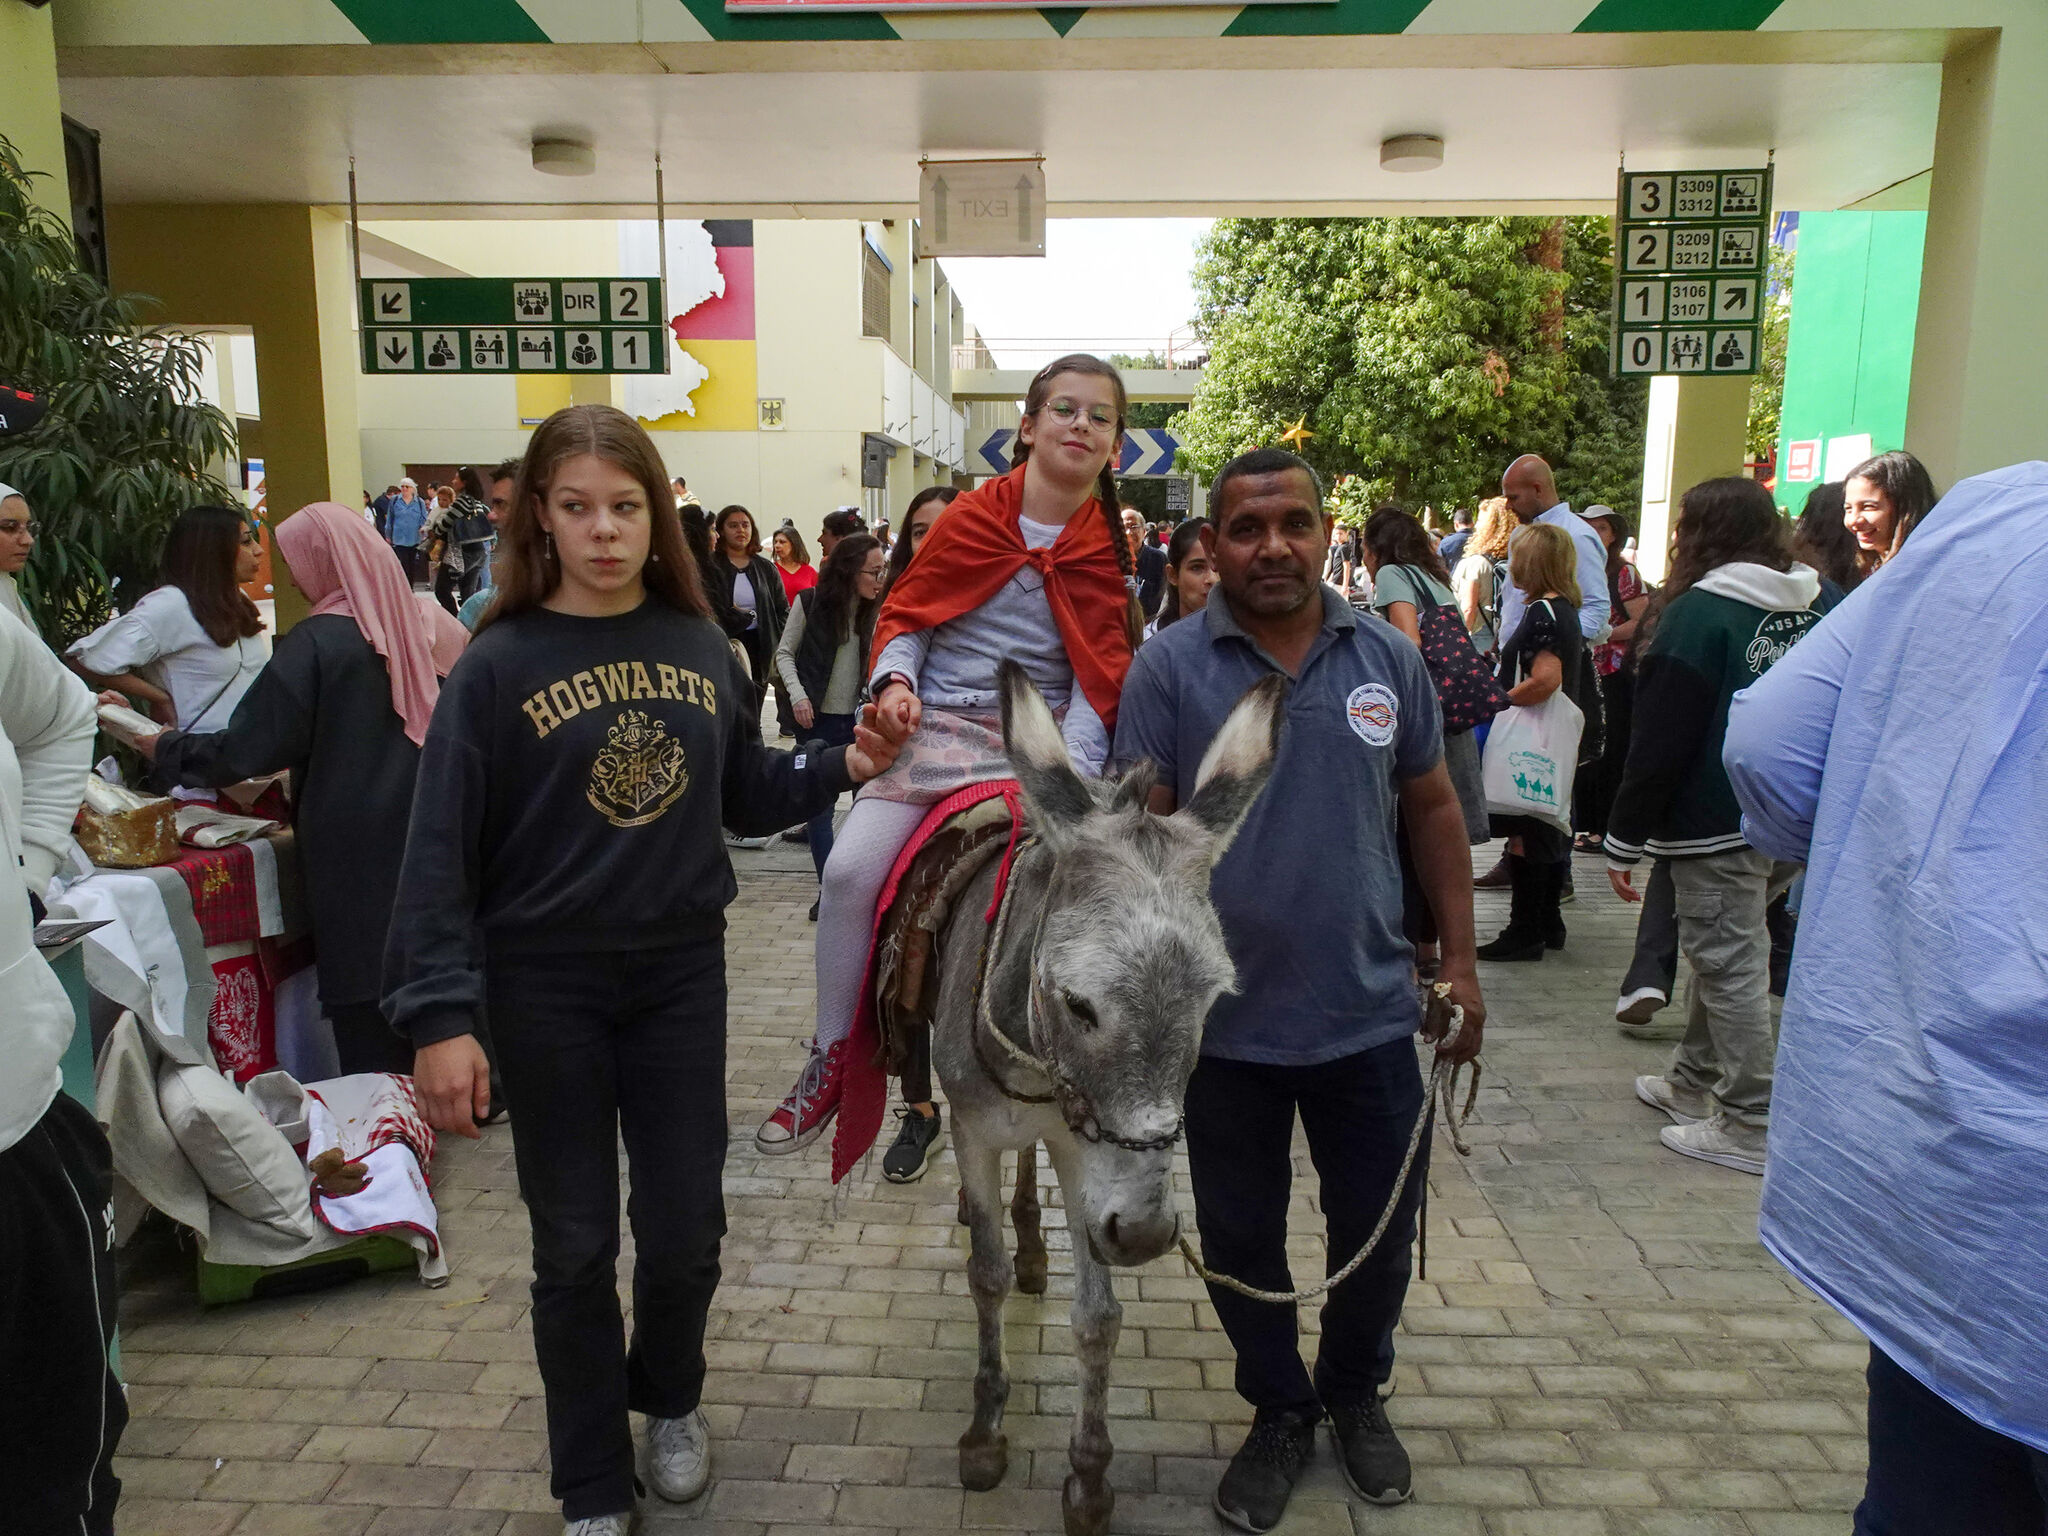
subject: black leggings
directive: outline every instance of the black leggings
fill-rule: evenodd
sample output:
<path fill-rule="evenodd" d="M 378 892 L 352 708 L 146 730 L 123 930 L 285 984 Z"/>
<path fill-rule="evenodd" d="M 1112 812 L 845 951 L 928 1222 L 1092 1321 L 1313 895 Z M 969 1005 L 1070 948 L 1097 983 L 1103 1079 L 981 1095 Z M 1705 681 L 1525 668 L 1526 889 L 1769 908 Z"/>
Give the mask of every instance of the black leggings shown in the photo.
<path fill-rule="evenodd" d="M 670 1419 L 697 1408 L 706 1369 L 703 1345 L 707 1314 L 720 1277 L 720 1246 L 726 1227 L 722 1188 L 727 1132 L 725 1097 L 726 982 L 722 932 L 661 949 L 613 953 L 490 953 L 485 969 L 489 1013 L 512 1118 L 515 1163 L 533 1234 L 533 1333 L 546 1399 L 553 1491 L 569 1521 L 628 1510 L 634 1505 L 634 1468 L 628 1409 Z M 620 1248 L 618 1143 L 623 1135 L 632 1177 L 627 1212 L 635 1240 L 633 1335 L 626 1339 L 614 1275 Z"/>

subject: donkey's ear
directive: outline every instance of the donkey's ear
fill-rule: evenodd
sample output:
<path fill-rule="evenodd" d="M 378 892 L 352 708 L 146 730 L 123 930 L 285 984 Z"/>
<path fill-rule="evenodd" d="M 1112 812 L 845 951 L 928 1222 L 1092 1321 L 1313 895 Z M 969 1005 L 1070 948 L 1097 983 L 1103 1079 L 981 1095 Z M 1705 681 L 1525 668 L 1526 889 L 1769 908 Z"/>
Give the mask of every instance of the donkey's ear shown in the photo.
<path fill-rule="evenodd" d="M 1048 840 L 1057 842 L 1095 808 L 1088 786 L 1072 766 L 1059 724 L 1022 667 L 1007 659 L 998 665 L 998 683 L 1004 744 L 1017 775 L 1035 827 Z"/>
<path fill-rule="evenodd" d="M 1278 673 L 1269 675 L 1247 691 L 1230 713 L 1201 761 L 1192 798 L 1178 813 L 1197 823 L 1213 842 L 1212 862 L 1222 858 L 1243 819 L 1270 777 L 1275 757 L 1288 681 Z"/>

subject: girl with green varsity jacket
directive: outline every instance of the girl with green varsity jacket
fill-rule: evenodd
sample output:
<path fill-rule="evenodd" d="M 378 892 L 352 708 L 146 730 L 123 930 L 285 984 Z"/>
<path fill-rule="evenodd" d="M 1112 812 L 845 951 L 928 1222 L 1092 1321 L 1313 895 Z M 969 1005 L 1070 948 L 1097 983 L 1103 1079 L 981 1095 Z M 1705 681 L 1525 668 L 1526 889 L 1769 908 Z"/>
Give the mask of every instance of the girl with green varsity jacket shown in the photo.
<path fill-rule="evenodd" d="M 388 1016 L 417 1046 L 413 1078 L 435 1128 L 472 1137 L 489 1096 L 488 1069 L 473 1032 L 486 1009 L 511 1114 L 514 1160 L 533 1235 L 533 1336 L 546 1402 L 553 1491 L 575 1536 L 623 1536 L 634 1505 L 636 1461 L 628 1410 L 647 1415 L 648 1483 L 666 1500 L 694 1499 L 708 1482 L 711 1449 L 700 1405 L 707 1312 L 719 1279 L 726 1141 L 724 909 L 737 892 L 722 829 L 764 833 L 811 817 L 894 761 L 894 745 L 858 720 L 836 746 L 777 752 L 762 744 L 753 690 L 711 614 L 660 457 L 638 424 L 613 407 L 585 405 L 558 411 L 533 434 L 503 525 L 497 601 L 439 694 L 423 748 L 385 969 Z M 635 1319 L 628 1343 L 617 1288 L 621 1138 L 631 1165 Z"/>
<path fill-rule="evenodd" d="M 1682 1154 L 1761 1175 L 1774 1049 L 1768 1002 L 1769 941 L 1763 914 L 1771 896 L 1794 872 L 1749 847 L 1721 756 L 1730 703 L 1817 623 L 1818 577 L 1791 558 L 1788 526 L 1760 484 L 1729 477 L 1696 484 L 1682 499 L 1667 587 L 1640 658 L 1631 739 L 1605 842 L 1610 882 L 1623 901 L 1639 901 L 1633 873 L 1645 853 L 1670 862 L 1681 947 L 1694 969 L 1685 1033 L 1664 1075 L 1637 1078 L 1636 1094 L 1675 1122 L 1660 1133 L 1664 1146 Z"/>

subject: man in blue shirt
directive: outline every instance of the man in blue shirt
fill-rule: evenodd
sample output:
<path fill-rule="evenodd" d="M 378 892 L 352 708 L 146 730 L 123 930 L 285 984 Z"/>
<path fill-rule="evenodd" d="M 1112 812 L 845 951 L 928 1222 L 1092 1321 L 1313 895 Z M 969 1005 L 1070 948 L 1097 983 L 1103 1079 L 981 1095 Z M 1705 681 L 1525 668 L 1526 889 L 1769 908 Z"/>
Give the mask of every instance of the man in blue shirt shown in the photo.
<path fill-rule="evenodd" d="M 399 495 L 387 506 L 384 531 L 409 580 L 417 586 L 426 576 L 425 555 L 421 542 L 428 508 L 418 495 L 415 481 L 408 477 L 399 482 Z"/>
<path fill-rule="evenodd" d="M 1443 763 L 1438 699 L 1417 646 L 1384 621 L 1358 612 L 1318 580 L 1327 540 L 1321 487 L 1309 465 L 1287 451 L 1267 447 L 1226 464 L 1211 488 L 1209 545 L 1220 577 L 1204 609 L 1145 643 L 1125 683 L 1114 752 L 1121 762 L 1150 758 L 1160 771 L 1150 808 L 1163 815 L 1189 798 L 1204 754 L 1243 692 L 1273 671 L 1293 679 L 1272 777 L 1213 876 L 1212 893 L 1239 981 L 1212 1009 L 1186 1099 L 1186 1134 L 1205 1264 L 1262 1290 L 1292 1289 L 1285 1251 L 1294 1124 L 1298 1113 L 1320 1176 L 1331 1269 L 1359 1251 L 1395 1193 L 1400 1164 L 1424 1100 L 1413 1037 L 1420 1021 L 1411 947 L 1404 939 L 1395 817 L 1401 813 L 1443 943 L 1441 976 L 1467 1015 L 1454 1055 L 1476 1056 L 1485 1017 L 1475 970 L 1468 846 L 1460 807 Z M 1300 1361 L 1295 1310 L 1209 1287 L 1237 1356 L 1236 1389 L 1256 1410 L 1253 1428 L 1218 1486 L 1214 1506 L 1227 1522 L 1258 1533 L 1278 1523 L 1325 1414 L 1332 1419 L 1347 1480 L 1364 1499 L 1393 1504 L 1410 1496 L 1410 1464 L 1379 1399 L 1393 1368 L 1392 1338 L 1408 1282 L 1426 1146 L 1378 1248 L 1326 1301 L 1314 1378 Z"/>
<path fill-rule="evenodd" d="M 1537 455 L 1523 455 L 1513 462 L 1503 476 L 1502 492 L 1519 524 L 1548 523 L 1563 527 L 1573 540 L 1577 556 L 1576 573 L 1581 590 L 1580 628 L 1589 645 L 1602 640 L 1610 628 L 1610 602 L 1606 574 L 1606 548 L 1597 531 L 1558 496 L 1550 467 Z M 1504 647 L 1521 622 L 1527 599 L 1511 582 L 1502 589 L 1499 637 Z"/>
<path fill-rule="evenodd" d="M 1438 551 L 1447 568 L 1454 569 L 1461 558 L 1474 532 L 1474 517 L 1472 509 L 1461 507 L 1453 512 L 1453 532 L 1439 542 Z"/>
<path fill-rule="evenodd" d="M 1768 1249 L 1870 1339 L 1867 1487 L 1853 1527 L 1860 1536 L 2036 1536 L 2048 1528 L 2048 1047 L 2048 907 L 2039 866 L 2048 808 L 2048 464 L 2033 461 L 1959 483 L 1879 570 L 1732 703 L 1722 755 L 1752 847 L 1809 866 L 1780 1034 L 1760 1229 Z"/>

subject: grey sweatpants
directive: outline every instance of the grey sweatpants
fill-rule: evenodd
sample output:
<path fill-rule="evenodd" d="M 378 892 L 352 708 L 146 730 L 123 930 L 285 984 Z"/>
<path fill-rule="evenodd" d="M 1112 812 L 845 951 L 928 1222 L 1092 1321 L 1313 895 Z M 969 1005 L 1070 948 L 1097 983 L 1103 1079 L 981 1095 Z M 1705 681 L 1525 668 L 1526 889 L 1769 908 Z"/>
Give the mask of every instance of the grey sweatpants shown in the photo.
<path fill-rule="evenodd" d="M 1676 1085 L 1712 1096 L 1732 1122 L 1761 1129 L 1768 1121 L 1776 1043 L 1769 998 L 1769 937 L 1764 914 L 1771 899 L 1797 875 L 1798 865 L 1779 863 L 1752 849 L 1664 862 L 1671 872 L 1680 948 L 1691 965 L 1685 1032 L 1665 1076 Z"/>

